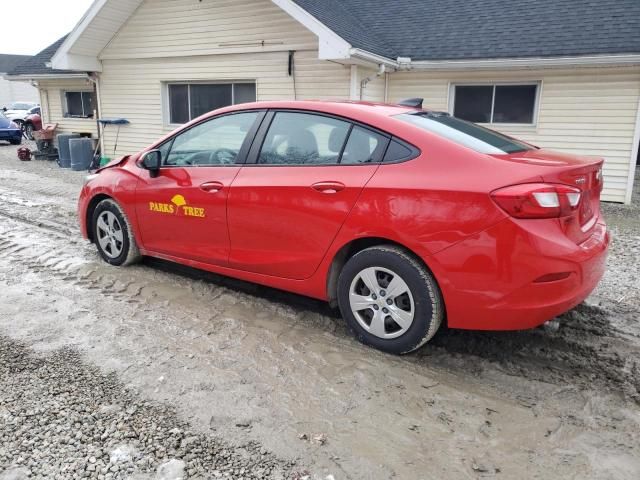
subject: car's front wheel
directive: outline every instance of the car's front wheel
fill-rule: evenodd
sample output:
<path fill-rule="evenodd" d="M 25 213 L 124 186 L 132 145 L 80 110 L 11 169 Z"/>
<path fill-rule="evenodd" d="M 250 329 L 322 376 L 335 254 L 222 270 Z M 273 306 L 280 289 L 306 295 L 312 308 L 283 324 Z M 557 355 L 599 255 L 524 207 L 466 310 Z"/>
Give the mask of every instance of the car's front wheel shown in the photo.
<path fill-rule="evenodd" d="M 32 123 L 25 123 L 24 128 L 24 132 L 26 137 L 30 140 L 34 140 L 33 131 L 34 133 L 34 127 Z"/>
<path fill-rule="evenodd" d="M 130 224 L 120 206 L 113 199 L 106 199 L 99 202 L 93 213 L 92 219 L 93 235 L 93 239 L 100 255 L 104 260 L 112 265 L 117 266 L 129 265 L 138 261 L 141 257 Z"/>
<path fill-rule="evenodd" d="M 342 314 L 351 329 L 360 341 L 383 351 L 395 354 L 409 353 L 419 348 L 432 338 L 438 329 L 444 316 L 444 303 L 438 286 L 433 276 L 419 261 L 402 249 L 394 246 L 383 245 L 364 249 L 350 258 L 342 270 L 338 282 L 338 303 Z"/>

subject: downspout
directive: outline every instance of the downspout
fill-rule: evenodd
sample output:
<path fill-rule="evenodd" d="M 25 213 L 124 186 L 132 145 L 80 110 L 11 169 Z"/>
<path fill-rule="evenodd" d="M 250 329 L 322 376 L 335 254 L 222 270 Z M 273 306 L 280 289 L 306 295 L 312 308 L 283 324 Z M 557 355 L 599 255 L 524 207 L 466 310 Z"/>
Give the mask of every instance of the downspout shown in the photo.
<path fill-rule="evenodd" d="M 369 82 L 376 78 L 378 78 L 382 75 L 386 73 L 387 69 L 385 64 L 379 64 L 378 70 L 375 74 L 364 79 L 360 83 L 359 100 L 362 100 L 363 92 Z M 386 83 L 385 85 L 385 99 L 386 97 Z"/>
<path fill-rule="evenodd" d="M 360 100 L 360 93 L 358 87 L 359 84 L 358 79 L 358 66 L 353 63 L 350 67 L 350 87 L 349 100 L 355 101 Z"/>
<path fill-rule="evenodd" d="M 389 79 L 389 73 L 385 73 L 385 77 L 384 94 L 384 102 L 387 103 L 388 103 L 388 99 Z"/>
<path fill-rule="evenodd" d="M 88 77 L 91 82 L 94 83 L 96 89 L 97 105 L 97 117 L 96 121 L 102 118 L 101 96 L 100 85 L 100 78 L 98 74 L 92 72 Z M 101 155 L 105 156 L 104 135 L 104 128 L 98 123 L 97 127 L 100 144 Z"/>
<path fill-rule="evenodd" d="M 49 121 L 48 97 L 45 97 L 46 93 L 44 89 L 40 88 L 39 82 L 31 80 L 30 83 L 32 86 L 38 89 L 38 94 L 40 103 L 41 111 L 41 120 L 42 126 L 47 123 L 51 123 Z M 48 100 L 45 102 L 45 98 Z"/>

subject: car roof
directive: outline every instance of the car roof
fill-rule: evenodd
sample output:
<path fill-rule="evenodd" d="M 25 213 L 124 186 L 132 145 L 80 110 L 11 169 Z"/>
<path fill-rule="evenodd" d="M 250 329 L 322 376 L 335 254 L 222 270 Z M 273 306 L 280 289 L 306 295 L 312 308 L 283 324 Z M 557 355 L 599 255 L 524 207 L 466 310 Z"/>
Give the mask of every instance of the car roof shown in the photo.
<path fill-rule="evenodd" d="M 400 105 L 360 101 L 334 100 L 295 100 L 293 101 L 262 101 L 231 106 L 216 111 L 216 113 L 254 109 L 258 108 L 265 109 L 280 109 L 309 110 L 349 117 L 360 117 L 364 115 L 374 115 L 387 117 L 409 112 L 414 112 L 419 109 Z"/>

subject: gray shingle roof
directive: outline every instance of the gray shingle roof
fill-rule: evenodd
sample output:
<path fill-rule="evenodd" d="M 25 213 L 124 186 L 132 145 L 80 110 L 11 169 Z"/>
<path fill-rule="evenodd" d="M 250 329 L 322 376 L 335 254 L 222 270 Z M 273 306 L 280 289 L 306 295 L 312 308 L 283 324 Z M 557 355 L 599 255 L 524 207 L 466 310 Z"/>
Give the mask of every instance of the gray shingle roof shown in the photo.
<path fill-rule="evenodd" d="M 0 54 L 0 73 L 4 73 L 8 72 L 13 69 L 18 65 L 22 63 L 31 57 L 27 55 L 1 54 Z"/>
<path fill-rule="evenodd" d="M 55 74 L 63 74 L 74 73 L 74 71 L 53 69 L 46 66 L 50 61 L 52 57 L 66 38 L 66 35 L 61 38 L 37 54 L 31 57 L 18 65 L 12 70 L 6 73 L 9 75 L 20 75 L 27 76 L 32 75 Z"/>
<path fill-rule="evenodd" d="M 355 47 L 393 59 L 399 56 L 410 57 L 414 60 L 432 60 L 572 56 L 606 54 L 640 53 L 640 0 L 394 0 L 293 0 L 299 5 Z"/>

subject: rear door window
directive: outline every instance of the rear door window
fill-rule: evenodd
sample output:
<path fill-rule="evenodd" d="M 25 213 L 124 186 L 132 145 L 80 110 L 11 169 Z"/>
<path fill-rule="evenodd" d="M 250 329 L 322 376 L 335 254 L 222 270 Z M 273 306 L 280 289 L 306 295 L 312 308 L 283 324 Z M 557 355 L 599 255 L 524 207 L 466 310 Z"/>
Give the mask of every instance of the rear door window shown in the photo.
<path fill-rule="evenodd" d="M 289 112 L 277 112 L 274 117 L 264 140 L 258 159 L 258 164 L 291 165 L 304 165 L 337 164 L 351 125 L 349 122 L 325 116 L 307 113 Z"/>

